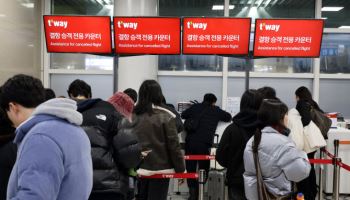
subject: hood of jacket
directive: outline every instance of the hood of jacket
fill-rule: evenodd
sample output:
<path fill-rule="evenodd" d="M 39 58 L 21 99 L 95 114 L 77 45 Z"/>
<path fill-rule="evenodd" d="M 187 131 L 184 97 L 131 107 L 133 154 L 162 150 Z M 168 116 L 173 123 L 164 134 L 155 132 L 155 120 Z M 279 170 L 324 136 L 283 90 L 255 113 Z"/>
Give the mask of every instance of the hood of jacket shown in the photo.
<path fill-rule="evenodd" d="M 55 98 L 45 102 L 39 105 L 33 112 L 31 117 L 20 125 L 16 130 L 16 136 L 14 142 L 16 143 L 20 143 L 24 137 L 27 132 L 34 126 L 38 123 L 45 121 L 51 120 L 55 120 L 59 119 L 68 121 L 70 123 L 78 126 L 82 124 L 83 119 L 81 114 L 77 110 L 77 105 L 75 101 L 70 99 L 59 98 Z"/>
<path fill-rule="evenodd" d="M 259 124 L 259 122 L 257 118 L 257 111 L 253 110 L 245 110 L 241 111 L 233 117 L 233 122 L 240 127 L 247 129 L 255 129 Z"/>
<path fill-rule="evenodd" d="M 80 113 L 85 111 L 91 108 L 97 103 L 103 100 L 100 99 L 98 98 L 94 99 L 89 99 L 78 101 L 77 102 L 77 111 L 80 112 Z"/>

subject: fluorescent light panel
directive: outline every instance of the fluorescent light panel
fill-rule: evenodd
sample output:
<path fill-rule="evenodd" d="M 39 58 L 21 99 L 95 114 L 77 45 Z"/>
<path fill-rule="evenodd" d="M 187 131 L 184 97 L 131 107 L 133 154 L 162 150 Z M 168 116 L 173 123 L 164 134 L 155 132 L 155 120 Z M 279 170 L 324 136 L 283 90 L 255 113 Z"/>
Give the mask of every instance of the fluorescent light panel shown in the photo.
<path fill-rule="evenodd" d="M 333 12 L 342 10 L 344 7 L 324 7 L 320 10 L 323 11 L 333 11 Z"/>
<path fill-rule="evenodd" d="M 341 27 L 337 27 L 340 29 L 350 29 L 350 26 L 339 26 Z"/>
<path fill-rule="evenodd" d="M 224 5 L 213 5 L 212 10 L 224 10 Z M 230 10 L 234 9 L 234 5 L 229 5 L 229 10 Z"/>
<path fill-rule="evenodd" d="M 21 5 L 27 8 L 34 8 L 34 3 L 22 3 Z"/>

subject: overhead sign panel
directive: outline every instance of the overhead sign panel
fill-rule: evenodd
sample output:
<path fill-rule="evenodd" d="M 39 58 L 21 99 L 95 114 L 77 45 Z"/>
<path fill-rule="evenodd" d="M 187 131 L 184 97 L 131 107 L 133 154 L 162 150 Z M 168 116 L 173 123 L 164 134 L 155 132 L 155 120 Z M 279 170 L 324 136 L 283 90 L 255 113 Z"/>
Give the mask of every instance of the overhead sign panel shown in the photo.
<path fill-rule="evenodd" d="M 44 22 L 46 42 L 48 52 L 67 53 L 112 53 L 111 30 L 111 18 L 107 16 L 48 16 L 47 14 L 44 18 Z"/>
<path fill-rule="evenodd" d="M 324 25 L 324 20 L 320 19 L 257 19 L 255 25 L 254 49 L 253 54 L 257 57 L 319 57 Z"/>
<path fill-rule="evenodd" d="M 249 50 L 249 41 L 251 22 L 251 18 L 183 18 L 183 54 L 214 54 L 243 55 L 247 55 Z"/>
<path fill-rule="evenodd" d="M 118 54 L 181 54 L 180 47 L 181 42 L 180 37 L 180 18 L 152 17 L 114 17 L 114 30 L 115 52 Z"/>

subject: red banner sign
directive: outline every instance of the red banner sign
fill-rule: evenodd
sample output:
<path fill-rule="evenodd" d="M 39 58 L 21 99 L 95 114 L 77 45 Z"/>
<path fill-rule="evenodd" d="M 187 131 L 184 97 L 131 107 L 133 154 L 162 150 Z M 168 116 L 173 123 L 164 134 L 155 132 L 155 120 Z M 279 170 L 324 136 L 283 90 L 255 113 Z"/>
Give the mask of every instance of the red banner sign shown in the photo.
<path fill-rule="evenodd" d="M 300 19 L 257 19 L 255 25 L 254 52 L 253 51 L 254 56 L 261 57 L 319 57 L 323 31 L 324 20 L 318 19 L 306 20 Z"/>
<path fill-rule="evenodd" d="M 44 16 L 44 23 L 46 40 L 47 50 L 48 52 L 71 53 L 112 53 L 111 30 L 111 21 L 110 17 L 106 16 Z"/>
<path fill-rule="evenodd" d="M 128 17 L 114 17 L 114 27 L 115 49 L 116 53 L 121 54 L 180 54 L 180 18 L 168 18 L 146 17 L 140 17 L 136 18 Z"/>
<path fill-rule="evenodd" d="M 248 54 L 249 48 L 249 42 L 251 22 L 251 18 L 183 18 L 183 54 L 223 54 L 240 55 L 244 55 Z"/>

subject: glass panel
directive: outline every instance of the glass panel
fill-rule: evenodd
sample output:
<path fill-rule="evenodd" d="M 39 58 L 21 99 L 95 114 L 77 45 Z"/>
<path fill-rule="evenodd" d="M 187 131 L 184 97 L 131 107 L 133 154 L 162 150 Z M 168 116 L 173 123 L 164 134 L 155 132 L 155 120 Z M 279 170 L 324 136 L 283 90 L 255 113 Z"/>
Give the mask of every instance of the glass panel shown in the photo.
<path fill-rule="evenodd" d="M 350 73 L 350 34 L 324 34 L 322 43 L 321 52 L 321 65 L 320 67 L 321 73 Z"/>
<path fill-rule="evenodd" d="M 349 119 L 350 117 L 350 109 L 349 105 L 350 99 L 350 95 L 348 95 L 350 92 L 350 80 L 337 80 L 325 79 L 321 79 L 320 82 L 320 96 L 319 100 L 320 106 L 325 112 L 340 112 L 345 118 Z"/>
<path fill-rule="evenodd" d="M 342 26 L 350 26 L 350 1 L 346 0 L 347 1 L 337 0 L 323 0 L 322 3 L 322 13 L 321 11 L 322 18 L 326 19 L 325 23 L 325 27 L 328 28 L 338 28 Z M 334 8 L 334 7 L 338 7 L 339 8 Z M 335 11 L 330 11 L 330 10 L 334 10 Z"/>
<path fill-rule="evenodd" d="M 195 0 L 177 1 L 159 0 L 159 15 L 162 16 L 224 16 L 224 0 L 205 0 L 201 1 Z M 209 56 L 199 55 L 159 55 L 159 70 L 176 71 L 222 71 L 222 57 L 213 55 Z"/>
<path fill-rule="evenodd" d="M 246 65 L 250 66 L 254 65 L 252 66 L 250 71 L 257 72 L 266 72 L 271 73 L 269 72 L 282 73 L 311 73 L 312 71 L 312 59 L 310 58 L 271 58 L 255 59 L 247 61 L 245 59 L 237 58 L 229 58 L 228 65 L 228 70 L 231 71 L 245 71 L 245 67 Z"/>
<path fill-rule="evenodd" d="M 236 17 L 250 17 L 254 19 L 257 18 L 314 18 L 315 14 L 315 0 L 255 0 L 230 0 L 230 4 L 229 15 Z"/>
<path fill-rule="evenodd" d="M 197 100 L 198 102 L 202 102 L 204 94 L 208 93 L 212 93 L 216 95 L 217 99 L 216 105 L 221 106 L 222 100 L 222 77 L 188 77 L 166 76 L 158 76 L 158 81 L 162 88 L 162 90 L 167 102 L 172 104 L 176 106 L 178 102 L 188 101 L 193 100 Z"/>
<path fill-rule="evenodd" d="M 223 60 L 222 57 L 213 55 L 160 55 L 159 58 L 159 70 L 174 71 L 213 71 L 217 72 L 218 71 L 222 71 Z"/>
<path fill-rule="evenodd" d="M 162 16 L 223 16 L 224 14 L 224 0 L 200 0 L 202 1 L 194 0 L 186 0 L 180 1 L 170 0 L 172 1 L 166 0 L 159 0 L 159 15 Z"/>
<path fill-rule="evenodd" d="M 51 53 L 51 63 L 50 68 L 55 69 L 71 69 L 102 70 L 113 70 L 113 57 L 94 55 L 87 54 L 59 53 Z M 74 1 L 56 0 L 52 0 L 52 14 L 61 15 L 59 14 L 74 15 L 88 15 L 109 16 L 113 16 L 113 10 L 114 0 L 92 1 L 88 1 L 78 0 Z"/>
<path fill-rule="evenodd" d="M 51 88 L 55 91 L 57 97 L 58 96 L 63 96 L 67 97 L 67 90 L 71 82 L 72 82 L 76 79 L 80 79 L 85 81 L 85 82 L 91 86 L 92 93 L 92 97 L 94 98 L 98 98 L 107 99 L 112 96 L 113 92 L 113 76 L 111 75 L 93 75 L 71 74 L 52 74 L 50 77 L 50 84 Z"/>

